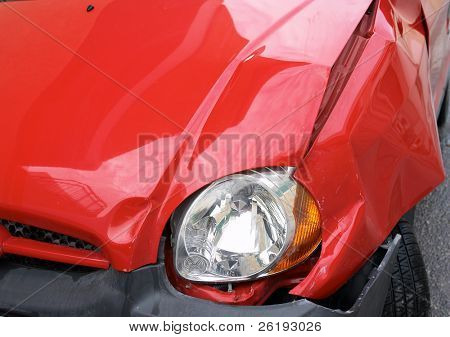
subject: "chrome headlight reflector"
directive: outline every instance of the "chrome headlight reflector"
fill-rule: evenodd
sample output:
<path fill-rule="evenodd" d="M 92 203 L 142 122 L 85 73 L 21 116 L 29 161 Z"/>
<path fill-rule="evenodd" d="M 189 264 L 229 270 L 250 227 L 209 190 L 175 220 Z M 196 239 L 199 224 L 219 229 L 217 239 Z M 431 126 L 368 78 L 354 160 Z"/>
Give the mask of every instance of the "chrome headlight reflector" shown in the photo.
<path fill-rule="evenodd" d="M 175 212 L 171 222 L 174 239 L 174 267 L 181 276 L 191 281 L 208 282 L 227 282 L 253 279 L 284 270 L 308 257 L 320 242 L 320 228 L 317 207 L 307 191 L 292 178 L 293 168 L 265 168 L 227 176 L 211 184 L 180 209 Z M 304 224 L 299 238 L 299 226 L 306 215 L 304 206 L 315 209 L 314 219 Z M 307 251 L 301 249 L 299 257 L 298 241 L 304 241 L 305 232 L 313 235 L 314 239 L 307 238 Z M 308 203 L 308 198 L 313 201 Z"/>

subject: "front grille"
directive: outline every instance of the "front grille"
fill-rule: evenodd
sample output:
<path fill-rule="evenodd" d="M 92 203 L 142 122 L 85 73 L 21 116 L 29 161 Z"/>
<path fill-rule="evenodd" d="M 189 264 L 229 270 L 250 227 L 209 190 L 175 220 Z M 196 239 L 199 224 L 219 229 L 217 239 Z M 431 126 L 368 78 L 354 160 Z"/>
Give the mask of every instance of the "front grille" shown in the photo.
<path fill-rule="evenodd" d="M 6 229 L 12 236 L 24 238 L 52 244 L 69 247 L 93 251 L 98 250 L 95 246 L 82 240 L 66 235 L 54 232 L 12 221 L 0 219 L 0 224 L 6 228 Z"/>
<path fill-rule="evenodd" d="M 5 261 L 13 264 L 27 267 L 58 271 L 63 272 L 71 272 L 86 273 L 98 270 L 95 268 L 86 266 L 69 264 L 64 263 L 45 260 L 23 256 L 11 254 L 5 254 L 0 257 L 0 261 Z"/>

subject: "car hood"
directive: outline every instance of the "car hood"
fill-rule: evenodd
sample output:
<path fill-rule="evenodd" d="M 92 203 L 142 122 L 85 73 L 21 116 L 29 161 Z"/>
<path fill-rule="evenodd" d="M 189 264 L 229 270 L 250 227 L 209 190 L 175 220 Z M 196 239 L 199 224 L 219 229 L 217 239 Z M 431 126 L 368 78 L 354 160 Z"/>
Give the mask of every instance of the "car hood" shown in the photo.
<path fill-rule="evenodd" d="M 0 216 L 75 236 L 99 245 L 116 269 L 128 270 L 156 261 L 159 239 L 171 213 L 187 196 L 220 176 L 251 168 L 272 165 L 296 165 L 304 153 L 322 98 L 331 68 L 371 1 L 351 0 L 332 2 L 325 0 L 283 1 L 282 5 L 272 1 L 95 1 L 93 10 L 87 10 L 85 1 L 38 0 L 0 3 L 0 62 L 1 66 L 0 95 L 2 134 L 0 138 Z M 282 140 L 282 146 L 275 151 L 268 143 Z"/>

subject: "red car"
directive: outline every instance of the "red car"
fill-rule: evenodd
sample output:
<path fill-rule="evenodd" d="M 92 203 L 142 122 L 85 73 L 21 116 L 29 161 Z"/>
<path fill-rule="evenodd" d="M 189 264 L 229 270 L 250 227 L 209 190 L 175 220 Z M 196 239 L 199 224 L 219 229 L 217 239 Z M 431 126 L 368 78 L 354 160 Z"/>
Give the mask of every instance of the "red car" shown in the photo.
<path fill-rule="evenodd" d="M 443 0 L 289 0 L 283 1 L 203 0 L 177 1 L 119 0 L 65 1 L 56 0 L 0 1 L 0 104 L 1 108 L 0 165 L 0 312 L 6 315 L 185 316 L 280 316 L 427 315 L 429 295 L 424 265 L 412 229 L 414 206 L 445 179 L 436 124 L 445 120 L 448 96 L 449 1 Z"/>

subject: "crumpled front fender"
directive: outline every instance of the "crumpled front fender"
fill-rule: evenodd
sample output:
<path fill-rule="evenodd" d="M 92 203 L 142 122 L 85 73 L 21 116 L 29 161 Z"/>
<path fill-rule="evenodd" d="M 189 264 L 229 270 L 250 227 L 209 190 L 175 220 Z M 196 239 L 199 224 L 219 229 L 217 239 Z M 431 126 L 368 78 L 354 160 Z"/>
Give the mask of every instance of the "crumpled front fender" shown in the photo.
<path fill-rule="evenodd" d="M 311 192 L 317 200 L 322 216 L 323 240 L 321 256 L 309 275 L 290 293 L 310 298 L 323 298 L 331 294 L 353 274 L 385 239 L 403 214 L 411 208 L 444 179 L 444 173 L 429 83 L 427 45 L 422 25 L 407 21 L 397 8 L 386 1 L 381 2 L 375 25 L 375 33 L 371 38 L 331 115 L 304 161 L 303 169 L 297 171 L 297 177 Z"/>

